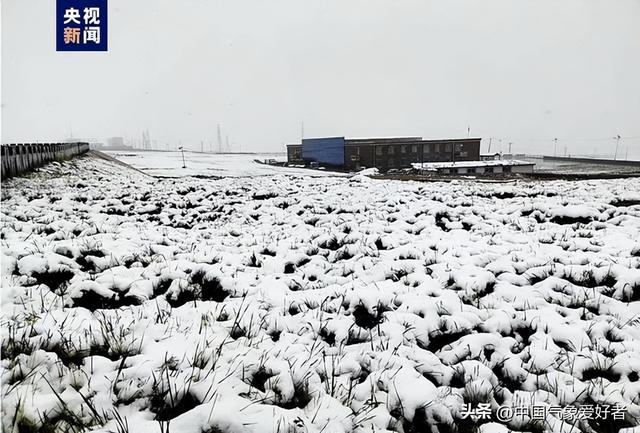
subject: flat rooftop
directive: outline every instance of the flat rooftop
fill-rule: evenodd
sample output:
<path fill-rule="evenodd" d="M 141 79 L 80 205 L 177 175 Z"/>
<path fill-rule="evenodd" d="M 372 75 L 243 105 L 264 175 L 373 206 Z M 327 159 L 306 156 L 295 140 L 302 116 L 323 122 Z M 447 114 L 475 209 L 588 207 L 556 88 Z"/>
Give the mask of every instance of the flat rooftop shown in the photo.
<path fill-rule="evenodd" d="M 473 142 L 480 141 L 481 137 L 469 138 L 454 138 L 432 139 L 426 139 L 416 136 L 414 137 L 373 137 L 365 138 L 325 137 L 321 137 L 307 138 L 302 140 L 313 140 L 330 139 L 343 138 L 345 142 L 345 145 L 399 145 L 409 143 L 417 144 L 418 143 L 435 143 L 458 142 Z M 287 144 L 286 147 L 301 146 L 301 143 L 295 143 L 291 144 Z"/>

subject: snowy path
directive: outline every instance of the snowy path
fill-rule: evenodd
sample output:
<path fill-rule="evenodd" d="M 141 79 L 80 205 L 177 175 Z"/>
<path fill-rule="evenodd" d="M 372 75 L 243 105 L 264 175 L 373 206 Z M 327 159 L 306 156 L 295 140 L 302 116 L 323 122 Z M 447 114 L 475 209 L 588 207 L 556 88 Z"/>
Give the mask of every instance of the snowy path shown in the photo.
<path fill-rule="evenodd" d="M 460 182 L 423 184 L 354 178 L 277 176 L 210 180 L 188 178 L 154 179 L 105 161 L 84 158 L 61 166 L 54 164 L 34 176 L 2 182 L 2 424 L 6 432 L 64 431 L 213 433 L 218 432 L 508 432 L 613 432 L 640 424 L 640 179 L 573 182 L 518 182 L 506 186 Z M 559 413 L 546 413 L 542 422 L 525 413 L 500 422 L 499 407 L 599 407 L 623 405 L 622 419 L 562 420 Z M 464 416 L 465 405 L 490 408 L 490 420 L 473 420 Z"/>

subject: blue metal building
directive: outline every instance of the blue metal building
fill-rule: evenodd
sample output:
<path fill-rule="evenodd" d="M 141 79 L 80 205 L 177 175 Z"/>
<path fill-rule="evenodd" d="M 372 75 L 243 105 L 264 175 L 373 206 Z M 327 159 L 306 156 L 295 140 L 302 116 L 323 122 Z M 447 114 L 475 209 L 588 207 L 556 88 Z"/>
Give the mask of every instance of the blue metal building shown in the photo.
<path fill-rule="evenodd" d="M 309 162 L 315 162 L 330 166 L 343 166 L 345 162 L 345 137 L 330 137 L 326 138 L 320 138 L 302 139 L 302 160 Z"/>

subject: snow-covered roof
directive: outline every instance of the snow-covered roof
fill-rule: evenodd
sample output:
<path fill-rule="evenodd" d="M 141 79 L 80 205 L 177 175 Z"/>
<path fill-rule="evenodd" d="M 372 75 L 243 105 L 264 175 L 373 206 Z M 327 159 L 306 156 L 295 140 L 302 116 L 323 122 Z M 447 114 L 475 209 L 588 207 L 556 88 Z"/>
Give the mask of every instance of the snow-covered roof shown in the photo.
<path fill-rule="evenodd" d="M 434 170 L 444 168 L 471 168 L 476 167 L 501 166 L 535 165 L 535 163 L 521 160 L 486 160 L 482 161 L 467 161 L 445 162 L 412 163 L 412 167 L 419 169 Z"/>

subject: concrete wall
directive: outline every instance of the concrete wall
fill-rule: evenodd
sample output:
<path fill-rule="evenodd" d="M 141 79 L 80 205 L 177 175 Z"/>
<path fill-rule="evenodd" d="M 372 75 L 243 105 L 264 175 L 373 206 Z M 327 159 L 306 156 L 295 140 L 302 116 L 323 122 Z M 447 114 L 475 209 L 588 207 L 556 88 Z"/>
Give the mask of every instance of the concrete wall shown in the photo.
<path fill-rule="evenodd" d="M 1 149 L 1 156 L 2 160 L 1 171 L 1 175 L 2 179 L 9 178 L 41 166 L 49 162 L 69 159 L 89 151 L 89 144 L 84 142 L 77 142 L 75 143 L 57 143 L 15 144 L 2 144 Z"/>

